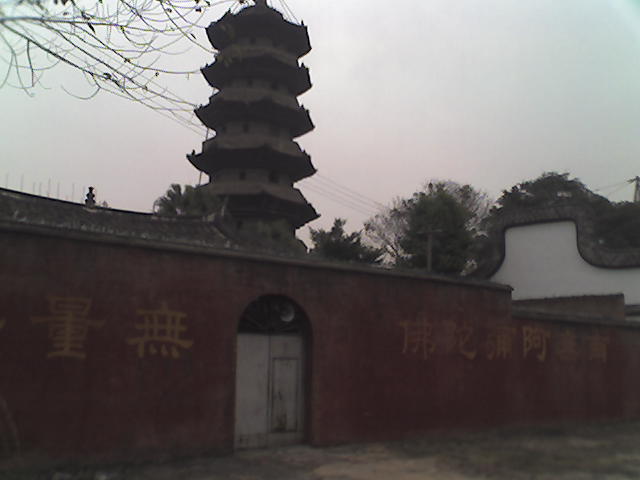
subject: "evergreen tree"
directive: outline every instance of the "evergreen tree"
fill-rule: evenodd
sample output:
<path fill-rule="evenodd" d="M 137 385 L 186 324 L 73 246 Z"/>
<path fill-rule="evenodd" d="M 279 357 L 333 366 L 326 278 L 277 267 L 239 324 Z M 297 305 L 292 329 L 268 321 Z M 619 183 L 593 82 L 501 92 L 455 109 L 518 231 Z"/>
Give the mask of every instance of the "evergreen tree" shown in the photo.
<path fill-rule="evenodd" d="M 598 214 L 608 209 L 610 203 L 606 198 L 592 192 L 577 178 L 570 179 L 568 173 L 546 172 L 534 180 L 528 180 L 513 186 L 509 191 L 505 190 L 497 201 L 493 214 L 507 213 L 525 208 L 538 208 L 551 207 L 560 204 L 570 204 L 579 205 Z"/>
<path fill-rule="evenodd" d="M 532 208 L 548 208 L 562 205 L 576 207 L 589 216 L 594 223 L 596 235 L 603 246 L 610 248 L 640 248 L 640 203 L 626 202 L 612 203 L 606 198 L 591 191 L 578 178 L 570 178 L 568 173 L 546 172 L 536 179 L 524 181 L 514 186 L 509 190 L 505 190 L 488 217 L 484 225 L 485 229 L 491 229 L 493 224 L 497 222 L 501 216 L 520 212 Z"/>
<path fill-rule="evenodd" d="M 482 220 L 488 214 L 492 202 L 485 194 L 468 185 L 462 185 L 449 180 L 428 182 L 422 191 L 416 192 L 410 199 L 395 199 L 392 206 L 365 222 L 365 231 L 374 244 L 384 250 L 387 261 L 400 267 L 419 268 L 427 268 L 430 248 L 432 261 L 432 271 L 458 274 L 469 271 L 474 266 L 472 240 L 480 233 Z"/>
<path fill-rule="evenodd" d="M 472 232 L 467 225 L 472 216 L 471 212 L 459 201 L 443 189 L 434 188 L 429 193 L 421 192 L 415 194 L 407 203 L 408 219 L 407 228 L 400 243 L 407 255 L 405 262 L 409 267 L 428 268 L 428 257 L 431 256 L 431 270 L 435 272 L 453 274 L 459 274 L 463 272 L 470 257 L 470 250 L 473 238 Z"/>
<path fill-rule="evenodd" d="M 332 227 L 329 231 L 321 229 L 310 229 L 311 238 L 313 243 L 313 247 L 310 252 L 326 259 L 341 261 L 374 264 L 380 263 L 383 253 L 382 249 L 372 248 L 362 243 L 361 232 L 354 232 L 347 234 L 344 230 L 344 226 L 347 220 L 336 218 Z"/>
<path fill-rule="evenodd" d="M 205 186 L 195 186 L 185 185 L 184 189 L 178 184 L 172 184 L 165 194 L 157 199 L 154 203 L 154 213 L 163 216 L 206 216 L 220 209 L 221 205 L 219 198 L 211 194 Z"/>

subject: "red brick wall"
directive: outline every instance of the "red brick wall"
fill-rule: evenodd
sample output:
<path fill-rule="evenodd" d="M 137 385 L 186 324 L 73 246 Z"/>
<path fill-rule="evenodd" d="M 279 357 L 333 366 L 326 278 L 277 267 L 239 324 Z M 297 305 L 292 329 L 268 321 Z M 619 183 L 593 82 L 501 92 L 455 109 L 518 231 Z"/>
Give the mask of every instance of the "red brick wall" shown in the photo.
<path fill-rule="evenodd" d="M 532 299 L 526 299 L 513 301 L 513 309 L 562 314 L 584 315 L 594 317 L 601 317 L 602 321 L 625 321 L 625 299 L 623 294 L 615 294 L 613 295 L 592 295 L 565 297 L 556 297 Z"/>
<path fill-rule="evenodd" d="M 494 292 L 468 291 L 444 286 L 429 288 L 429 293 L 411 300 L 411 288 L 407 286 L 405 295 L 395 292 L 394 298 L 401 304 L 397 319 L 388 314 L 391 305 L 382 306 L 373 318 L 358 318 L 346 336 L 351 339 L 343 350 L 330 352 L 319 361 L 331 364 L 332 368 L 318 370 L 327 386 L 313 401 L 324 404 L 323 415 L 313 417 L 318 422 L 315 439 L 319 443 L 327 443 L 398 438 L 436 428 L 471 428 L 512 424 L 532 424 L 559 421 L 574 421 L 637 416 L 640 411 L 640 390 L 634 379 L 640 359 L 640 337 L 638 329 L 595 324 L 571 323 L 549 319 L 543 321 L 522 317 L 509 318 L 504 303 L 505 297 Z M 406 320 L 411 328 L 418 327 L 424 317 L 434 343 L 416 344 L 419 335 L 414 336 L 403 354 L 404 329 L 397 326 Z"/>
<path fill-rule="evenodd" d="M 636 415 L 640 410 L 637 382 L 632 381 L 639 361 L 637 330 L 511 319 L 509 290 L 503 289 L 308 265 L 156 250 L 3 232 L 0 238 L 0 393 L 7 407 L 0 425 L 14 424 L 22 452 L 55 457 L 93 458 L 230 451 L 233 447 L 235 342 L 238 318 L 249 302 L 264 294 L 284 294 L 298 303 L 308 315 L 312 327 L 308 440 L 316 445 L 399 438 L 436 428 L 476 426 Z M 163 356 L 160 343 L 154 355 L 146 343 L 142 357 L 134 340 L 143 334 L 137 327 L 164 304 L 168 310 L 182 315 L 179 339 L 188 342 Z M 54 343 L 56 323 L 69 318 L 88 326 L 85 340 L 69 349 Z M 576 336 L 576 351 L 561 358 L 560 339 L 566 328 Z M 590 337 L 598 332 L 606 344 L 606 360 L 590 353 Z M 523 327 L 542 327 L 544 344 L 524 343 Z M 500 350 L 491 342 L 500 333 Z M 66 304 L 51 304 L 57 298 Z"/>

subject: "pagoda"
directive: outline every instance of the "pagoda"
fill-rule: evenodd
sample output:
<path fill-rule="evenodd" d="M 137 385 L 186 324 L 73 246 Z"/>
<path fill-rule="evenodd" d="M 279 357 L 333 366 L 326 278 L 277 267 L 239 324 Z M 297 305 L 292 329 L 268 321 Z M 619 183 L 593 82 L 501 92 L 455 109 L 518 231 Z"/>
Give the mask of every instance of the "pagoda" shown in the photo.
<path fill-rule="evenodd" d="M 195 113 L 202 123 L 215 132 L 215 136 L 202 142 L 202 153 L 187 155 L 188 160 L 199 170 L 209 175 L 209 183 L 204 187 L 221 199 L 237 233 L 255 236 L 257 240 L 286 238 L 295 239 L 295 230 L 319 216 L 312 206 L 293 184 L 316 173 L 310 157 L 293 139 L 314 129 L 309 112 L 298 103 L 297 97 L 311 87 L 308 69 L 299 63 L 299 58 L 311 50 L 306 26 L 286 21 L 282 14 L 267 5 L 265 0 L 255 0 L 255 5 L 247 7 L 234 14 L 229 11 L 206 29 L 210 43 L 217 51 L 215 61 L 202 69 L 205 79 L 215 90 L 207 105 L 196 108 Z"/>

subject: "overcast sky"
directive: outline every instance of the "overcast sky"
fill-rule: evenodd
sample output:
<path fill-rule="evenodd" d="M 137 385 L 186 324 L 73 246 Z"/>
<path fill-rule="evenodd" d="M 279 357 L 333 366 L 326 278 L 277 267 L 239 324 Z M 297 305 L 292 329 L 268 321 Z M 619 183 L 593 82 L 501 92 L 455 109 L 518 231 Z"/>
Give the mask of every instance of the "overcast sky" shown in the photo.
<path fill-rule="evenodd" d="M 497 198 L 501 190 L 547 171 L 567 171 L 594 189 L 616 185 L 640 173 L 640 2 L 633 0 L 286 0 L 291 10 L 308 26 L 313 50 L 302 60 L 310 69 L 313 88 L 299 99 L 309 110 L 317 129 L 297 140 L 309 152 L 320 175 L 297 184 L 322 216 L 310 226 L 329 227 L 336 216 L 348 219 L 347 230 L 361 228 L 362 221 L 376 212 L 374 202 L 353 203 L 338 195 L 334 181 L 376 202 L 387 204 L 396 196 L 408 196 L 432 177 L 469 183 Z M 0 186 L 38 193 L 70 199 L 73 187 L 78 202 L 82 186 L 95 185 L 99 198 L 115 208 L 147 211 L 171 183 L 198 183 L 198 172 L 187 161 L 184 154 L 199 149 L 205 130 L 193 131 L 147 108 L 104 93 L 86 102 L 65 94 L 61 84 L 82 94 L 83 81 L 61 67 L 42 78 L 45 85 L 31 98 L 18 89 L 0 88 Z M 174 92 L 196 104 L 206 104 L 211 90 L 199 74 L 175 83 Z M 212 56 L 195 48 L 169 60 L 181 68 L 198 68 L 212 61 Z M 604 189 L 613 200 L 631 200 L 632 187 Z M 210 10 L 211 21 L 221 16 L 228 6 Z M 269 2 L 280 9 L 279 0 Z"/>

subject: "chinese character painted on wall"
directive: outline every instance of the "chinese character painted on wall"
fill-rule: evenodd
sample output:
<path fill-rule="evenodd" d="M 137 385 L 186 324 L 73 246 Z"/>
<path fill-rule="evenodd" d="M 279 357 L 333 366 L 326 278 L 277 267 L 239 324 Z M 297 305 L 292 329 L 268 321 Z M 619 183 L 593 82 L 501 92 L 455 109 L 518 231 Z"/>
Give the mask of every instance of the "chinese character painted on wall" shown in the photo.
<path fill-rule="evenodd" d="M 557 344 L 556 347 L 556 354 L 559 359 L 570 362 L 576 361 L 579 355 L 576 333 L 566 328 L 560 335 L 556 337 Z"/>
<path fill-rule="evenodd" d="M 523 340 L 523 355 L 525 359 L 530 352 L 535 353 L 537 352 L 536 357 L 540 362 L 545 361 L 547 352 L 547 344 L 551 335 L 549 331 L 540 327 L 526 326 L 522 326 Z"/>
<path fill-rule="evenodd" d="M 457 336 L 458 334 L 458 352 L 467 359 L 472 360 L 476 357 L 477 353 L 477 349 L 474 343 L 473 336 L 474 332 L 474 328 L 472 324 L 467 322 L 465 322 L 458 325 Z"/>
<path fill-rule="evenodd" d="M 457 353 L 472 361 L 477 355 L 477 348 L 475 344 L 474 337 L 475 327 L 469 322 L 458 322 L 447 320 L 442 323 L 442 334 L 440 338 L 443 348 L 446 353 Z"/>
<path fill-rule="evenodd" d="M 589 360 L 597 360 L 606 363 L 607 361 L 608 347 L 610 340 L 608 335 L 599 334 L 598 332 L 591 334 L 588 338 Z"/>
<path fill-rule="evenodd" d="M 182 333 L 186 331 L 187 327 L 182 323 L 187 315 L 181 312 L 170 310 L 165 302 L 161 302 L 161 308 L 154 310 L 140 309 L 136 310 L 137 315 L 142 317 L 142 322 L 134 325 L 137 330 L 141 331 L 141 336 L 127 339 L 127 344 L 137 346 L 137 353 L 140 358 L 144 357 L 146 352 L 152 355 L 160 355 L 164 357 L 180 358 L 180 349 L 188 349 L 193 345 L 193 341 L 181 338 Z"/>
<path fill-rule="evenodd" d="M 416 354 L 421 353 L 425 360 L 435 351 L 435 344 L 433 338 L 433 323 L 423 318 L 416 321 L 410 322 L 402 322 L 398 324 L 404 329 L 403 354 L 411 353 Z"/>
<path fill-rule="evenodd" d="M 51 342 L 51 351 L 47 354 L 47 358 L 58 357 L 67 357 L 81 359 L 85 359 L 85 341 L 90 327 L 98 328 L 103 326 L 104 321 L 99 321 L 88 318 L 92 302 L 89 298 L 77 297 L 69 297 L 47 296 L 50 316 L 43 316 L 31 317 L 32 323 L 37 324 L 44 323 L 48 325 L 49 335 Z"/>
<path fill-rule="evenodd" d="M 504 325 L 494 327 L 489 331 L 485 345 L 486 349 L 486 355 L 489 360 L 498 359 L 504 359 L 511 358 L 513 354 L 513 349 L 516 333 L 516 328 Z"/>
<path fill-rule="evenodd" d="M 457 351 L 458 343 L 458 326 L 456 322 L 452 320 L 443 320 L 440 325 L 438 337 L 438 345 L 442 353 L 449 354 Z"/>

